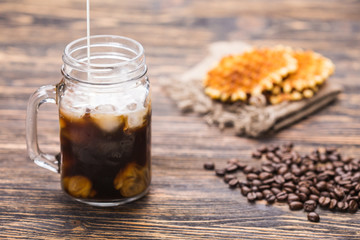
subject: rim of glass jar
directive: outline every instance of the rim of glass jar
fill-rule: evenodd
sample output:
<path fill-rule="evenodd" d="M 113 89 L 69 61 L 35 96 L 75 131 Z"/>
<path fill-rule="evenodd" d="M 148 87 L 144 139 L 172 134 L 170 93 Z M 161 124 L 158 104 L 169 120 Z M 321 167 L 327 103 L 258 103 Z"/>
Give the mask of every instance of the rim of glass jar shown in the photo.
<path fill-rule="evenodd" d="M 83 50 L 87 51 L 87 37 L 80 38 L 73 41 L 66 45 L 62 57 L 64 65 L 63 63 L 61 70 L 62 73 L 67 79 L 90 85 L 109 85 L 118 84 L 139 79 L 145 76 L 147 72 L 147 66 L 145 61 L 144 50 L 143 46 L 137 41 L 127 37 L 115 35 L 92 35 L 90 38 L 90 47 L 103 46 L 107 46 L 120 47 L 134 50 L 129 44 L 133 44 L 136 48 L 136 55 L 126 61 L 104 64 L 91 63 L 91 52 L 90 55 L 90 66 L 87 61 L 86 61 L 73 57 L 71 54 L 77 50 Z M 90 82 L 89 79 L 81 79 L 74 77 L 65 70 L 65 67 L 69 67 L 73 70 L 84 73 L 88 73 L 92 76 L 97 73 L 100 74 L 116 72 L 116 69 L 122 68 L 132 63 L 138 62 L 135 68 L 120 75 L 116 75 L 117 81 L 97 81 L 92 78 Z M 124 43 L 120 43 L 120 41 L 128 42 L 128 45 Z M 114 76 L 107 77 L 113 79 Z M 99 41 L 94 43 L 94 40 Z M 101 41 L 98 39 L 104 39 Z"/>

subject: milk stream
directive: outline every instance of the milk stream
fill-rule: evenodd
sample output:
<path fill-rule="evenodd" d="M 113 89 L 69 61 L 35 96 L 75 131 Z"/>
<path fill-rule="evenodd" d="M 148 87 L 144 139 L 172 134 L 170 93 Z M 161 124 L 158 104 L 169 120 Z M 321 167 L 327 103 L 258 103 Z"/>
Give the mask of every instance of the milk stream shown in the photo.
<path fill-rule="evenodd" d="M 88 73 L 88 80 L 92 79 L 91 78 L 90 65 L 90 54 L 91 56 L 90 47 L 90 0 L 87 0 L 86 7 L 86 12 L 87 12 L 86 16 L 87 20 L 87 55 Z"/>

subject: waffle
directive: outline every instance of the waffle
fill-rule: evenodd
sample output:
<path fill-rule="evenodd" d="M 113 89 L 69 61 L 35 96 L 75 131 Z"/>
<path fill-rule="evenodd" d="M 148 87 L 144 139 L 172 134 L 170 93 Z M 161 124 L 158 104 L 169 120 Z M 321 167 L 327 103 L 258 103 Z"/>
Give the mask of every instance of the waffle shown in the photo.
<path fill-rule="evenodd" d="M 289 75 L 288 77 L 284 79 L 282 83 L 272 89 L 272 93 L 269 99 L 271 104 L 275 104 L 279 103 L 283 101 L 291 101 L 300 100 L 304 98 L 310 98 L 317 92 L 319 88 L 325 81 L 334 71 L 334 65 L 331 60 L 324 57 L 317 53 L 310 51 L 297 50 L 293 52 L 293 57 L 298 61 L 298 67 L 297 71 Z"/>
<path fill-rule="evenodd" d="M 251 50 L 240 55 L 232 55 L 222 58 L 218 65 L 209 71 L 203 83 L 205 89 L 205 93 L 213 99 L 218 99 L 224 102 L 247 101 L 250 96 L 259 95 L 266 91 L 271 91 L 275 85 L 279 85 L 286 76 L 296 71 L 297 67 L 297 61 L 291 54 L 291 49 L 282 46 L 278 46 L 273 48 L 259 48 Z"/>

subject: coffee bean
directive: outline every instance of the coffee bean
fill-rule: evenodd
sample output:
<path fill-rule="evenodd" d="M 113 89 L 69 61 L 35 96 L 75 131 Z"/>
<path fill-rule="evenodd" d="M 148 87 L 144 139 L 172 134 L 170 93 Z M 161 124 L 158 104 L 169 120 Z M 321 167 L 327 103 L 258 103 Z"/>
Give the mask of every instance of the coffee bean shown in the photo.
<path fill-rule="evenodd" d="M 237 165 L 239 170 L 240 170 L 244 169 L 247 165 L 243 163 L 237 162 L 236 165 Z"/>
<path fill-rule="evenodd" d="M 275 177 L 274 175 L 274 181 L 279 184 L 281 184 L 281 185 L 285 183 L 285 181 L 284 177 L 280 175 L 276 175 Z"/>
<path fill-rule="evenodd" d="M 260 180 L 265 180 L 270 178 L 274 175 L 272 173 L 266 172 L 261 172 L 258 177 L 259 177 Z"/>
<path fill-rule="evenodd" d="M 233 174 L 226 174 L 224 177 L 224 181 L 227 183 L 229 183 L 231 180 L 236 178 L 237 177 Z"/>
<path fill-rule="evenodd" d="M 232 158 L 228 160 L 227 163 L 230 164 L 237 164 L 238 162 L 239 161 L 235 158 Z"/>
<path fill-rule="evenodd" d="M 309 197 L 309 199 L 314 200 L 316 202 L 318 202 L 319 198 L 319 196 L 317 195 L 311 194 Z"/>
<path fill-rule="evenodd" d="M 321 196 L 319 199 L 319 205 L 322 207 L 327 207 L 329 204 L 331 200 L 329 197 Z"/>
<path fill-rule="evenodd" d="M 288 202 L 299 201 L 300 201 L 300 200 L 299 196 L 293 193 L 289 193 L 291 194 L 288 194 Z"/>
<path fill-rule="evenodd" d="M 255 193 L 256 195 L 256 199 L 259 200 L 263 199 L 263 194 L 261 192 L 257 192 Z"/>
<path fill-rule="evenodd" d="M 309 189 L 310 190 L 312 194 L 319 196 L 320 194 L 320 193 L 316 187 L 312 186 L 310 186 Z"/>
<path fill-rule="evenodd" d="M 246 186 L 242 186 L 241 188 L 241 192 L 243 196 L 247 196 L 248 193 L 252 191 L 251 190 L 250 188 Z"/>
<path fill-rule="evenodd" d="M 247 198 L 249 202 L 254 202 L 256 200 L 256 196 L 257 197 L 255 192 L 250 192 L 247 194 Z"/>
<path fill-rule="evenodd" d="M 338 199 L 338 200 L 342 200 L 344 198 L 345 194 L 343 190 L 339 188 L 335 188 L 334 191 L 335 194 Z"/>
<path fill-rule="evenodd" d="M 231 173 L 231 172 L 235 172 L 238 168 L 239 167 L 235 164 L 228 164 L 226 167 L 226 172 Z"/>
<path fill-rule="evenodd" d="M 276 193 L 276 198 L 279 202 L 284 201 L 286 201 L 288 197 L 288 194 L 285 192 L 281 192 L 277 194 Z"/>
<path fill-rule="evenodd" d="M 283 176 L 286 181 L 288 181 L 292 179 L 293 175 L 292 173 L 288 172 L 283 175 Z"/>
<path fill-rule="evenodd" d="M 303 207 L 303 203 L 299 201 L 291 201 L 293 202 L 289 202 L 289 206 L 291 210 L 301 210 Z"/>
<path fill-rule="evenodd" d="M 307 199 L 308 201 L 308 198 L 306 194 L 302 192 L 299 192 L 298 195 L 300 199 L 300 201 L 305 202 Z"/>
<path fill-rule="evenodd" d="M 326 147 L 325 150 L 326 154 L 332 154 L 337 151 L 337 148 L 333 147 Z"/>
<path fill-rule="evenodd" d="M 338 201 L 334 198 L 333 197 L 330 201 L 328 208 L 332 210 L 336 208 Z"/>
<path fill-rule="evenodd" d="M 265 184 L 272 184 L 274 182 L 274 178 L 269 178 L 265 180 L 263 180 L 264 185 Z"/>
<path fill-rule="evenodd" d="M 321 193 L 320 191 L 320 196 L 329 197 L 331 197 L 330 193 L 326 191 L 322 191 Z"/>
<path fill-rule="evenodd" d="M 243 170 L 243 171 L 245 174 L 250 173 L 254 171 L 254 167 L 247 165 L 249 166 L 246 166 Z"/>
<path fill-rule="evenodd" d="M 309 212 L 307 216 L 308 220 L 312 222 L 319 222 L 320 220 L 320 219 L 319 215 L 315 212 Z"/>
<path fill-rule="evenodd" d="M 357 212 L 357 211 L 359 207 L 358 202 L 354 200 L 350 200 L 349 203 L 349 212 L 353 213 Z"/>
<path fill-rule="evenodd" d="M 349 206 L 347 202 L 341 201 L 340 200 L 337 204 L 337 209 L 341 211 L 343 211 L 347 210 Z"/>
<path fill-rule="evenodd" d="M 282 188 L 282 185 L 275 182 L 272 182 L 271 185 L 271 187 L 276 188 L 280 188 L 278 189 Z M 265 179 L 265 181 L 266 181 L 266 180 Z"/>
<path fill-rule="evenodd" d="M 266 202 L 270 204 L 275 202 L 276 198 L 274 194 L 269 194 L 267 196 L 266 194 L 265 200 L 268 201 Z"/>
<path fill-rule="evenodd" d="M 272 191 L 274 195 L 276 195 L 281 192 L 281 190 L 277 188 L 271 188 L 271 192 Z"/>
<path fill-rule="evenodd" d="M 215 171 L 216 175 L 221 177 L 225 175 L 226 171 L 225 169 L 216 169 Z"/>
<path fill-rule="evenodd" d="M 317 205 L 315 201 L 313 200 L 308 200 L 304 202 L 304 211 L 308 212 L 312 212 L 316 209 Z"/>
<path fill-rule="evenodd" d="M 229 187 L 232 188 L 236 188 L 239 184 L 239 182 L 237 178 L 233 178 L 235 179 L 231 179 L 228 183 Z"/>
<path fill-rule="evenodd" d="M 320 181 L 324 181 L 328 180 L 329 176 L 328 177 L 327 173 L 323 172 L 324 173 L 320 173 L 317 177 L 318 180 Z"/>
<path fill-rule="evenodd" d="M 266 189 L 262 191 L 264 197 L 265 196 L 266 196 L 270 194 L 273 194 L 271 190 L 267 189 Z"/>
<path fill-rule="evenodd" d="M 262 171 L 265 172 L 272 173 L 276 170 L 275 169 L 273 166 L 269 165 L 263 165 L 261 168 Z"/>
<path fill-rule="evenodd" d="M 267 146 L 263 145 L 261 146 L 257 149 L 257 151 L 262 153 L 266 153 L 268 150 Z"/>
<path fill-rule="evenodd" d="M 273 152 L 274 152 L 279 149 L 279 146 L 277 145 L 272 145 L 268 146 L 268 151 Z"/>
<path fill-rule="evenodd" d="M 274 153 L 272 152 L 267 152 L 266 154 L 266 158 L 269 160 L 273 160 L 274 157 L 276 157 Z"/>
<path fill-rule="evenodd" d="M 281 167 L 277 170 L 278 174 L 283 175 L 288 172 L 288 168 L 286 166 L 282 166 L 284 167 Z"/>
<path fill-rule="evenodd" d="M 275 163 L 281 163 L 281 159 L 279 157 L 275 156 L 272 158 L 272 161 Z"/>
<path fill-rule="evenodd" d="M 252 153 L 252 157 L 256 159 L 260 159 L 262 157 L 262 153 L 260 151 L 256 151 Z"/>
<path fill-rule="evenodd" d="M 270 185 L 263 184 L 263 185 L 258 186 L 258 189 L 262 191 L 268 189 L 270 189 Z"/>
<path fill-rule="evenodd" d="M 207 162 L 209 163 L 204 163 L 203 167 L 205 168 L 203 169 L 210 170 L 214 170 L 215 166 L 215 164 L 211 162 Z"/>
<path fill-rule="evenodd" d="M 294 190 L 296 189 L 296 187 L 293 182 L 287 182 L 282 185 L 285 187 L 290 188 Z"/>
<path fill-rule="evenodd" d="M 316 184 L 316 188 L 320 191 L 326 190 L 327 186 L 326 182 L 324 181 L 320 181 Z"/>
<path fill-rule="evenodd" d="M 239 183 L 240 187 L 245 186 L 249 187 L 250 185 L 248 181 L 244 180 L 239 180 Z"/>
<path fill-rule="evenodd" d="M 301 187 L 300 186 L 299 191 L 306 194 L 307 195 L 311 194 L 310 193 L 310 192 L 309 188 L 305 187 Z"/>
<path fill-rule="evenodd" d="M 246 175 L 247 180 L 251 181 L 255 179 L 258 179 L 260 177 L 256 174 L 254 173 L 250 173 Z"/>

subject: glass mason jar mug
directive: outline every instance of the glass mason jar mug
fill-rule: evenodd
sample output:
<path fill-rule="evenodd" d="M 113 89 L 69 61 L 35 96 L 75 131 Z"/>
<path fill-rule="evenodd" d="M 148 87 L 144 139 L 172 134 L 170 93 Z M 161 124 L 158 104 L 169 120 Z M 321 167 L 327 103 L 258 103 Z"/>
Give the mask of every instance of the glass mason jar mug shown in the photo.
<path fill-rule="evenodd" d="M 30 98 L 27 111 L 26 130 L 28 153 L 31 159 L 40 166 L 61 174 L 61 185 L 64 192 L 78 201 L 97 206 L 115 206 L 138 199 L 147 193 L 151 179 L 151 108 L 150 83 L 148 78 L 143 47 L 138 42 L 124 37 L 103 35 L 105 36 L 92 36 L 90 40 L 90 60 L 88 59 L 87 39 L 83 38 L 72 42 L 65 48 L 63 56 L 62 79 L 56 86 L 44 86 L 38 89 Z M 37 111 L 41 104 L 47 102 L 56 103 L 59 110 L 61 156 L 58 163 L 56 156 L 44 153 L 39 148 L 37 138 Z"/>

